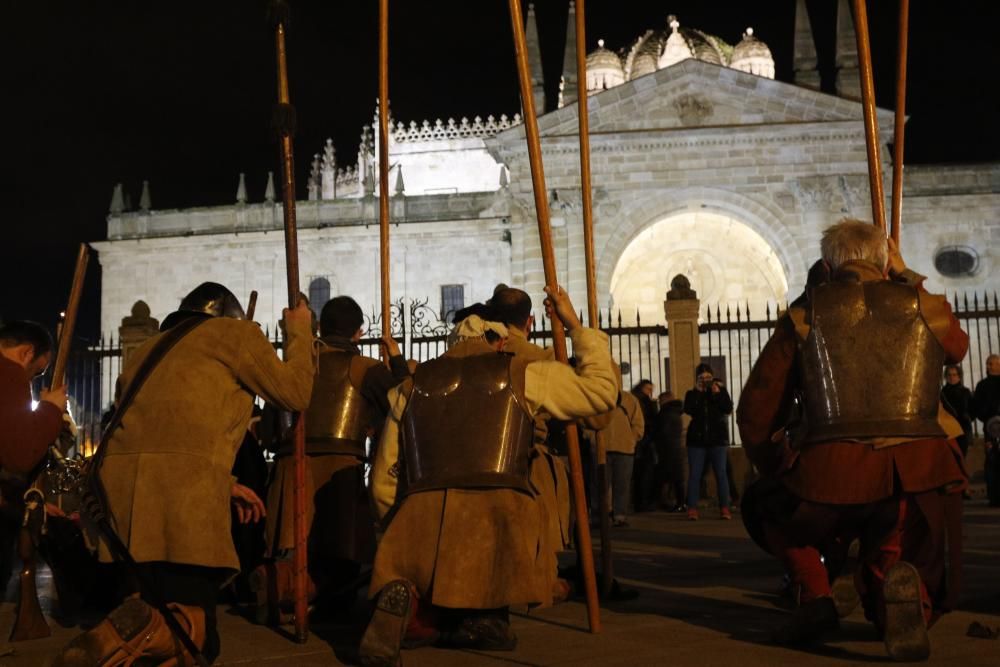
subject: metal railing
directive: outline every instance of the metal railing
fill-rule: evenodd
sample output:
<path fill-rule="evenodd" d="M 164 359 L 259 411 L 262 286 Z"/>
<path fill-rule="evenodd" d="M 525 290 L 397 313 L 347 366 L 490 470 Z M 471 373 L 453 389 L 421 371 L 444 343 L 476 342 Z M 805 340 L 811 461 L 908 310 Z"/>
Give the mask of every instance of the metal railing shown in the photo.
<path fill-rule="evenodd" d="M 702 360 L 712 365 L 715 375 L 725 382 L 735 403 L 739 401 L 741 389 L 773 331 L 781 312 L 777 304 L 766 304 L 762 313 L 752 311 L 749 304 L 705 306 L 699 329 Z M 121 346 L 117 337 L 104 336 L 93 342 L 82 341 L 72 353 L 67 375 L 71 409 L 80 429 L 80 440 L 84 453 L 99 440 L 101 416 L 109 408 L 114 396 L 115 382 L 121 370 Z M 645 323 L 636 312 L 631 325 L 621 311 L 601 310 L 598 326 L 608 335 L 612 357 L 622 365 L 623 385 L 629 388 L 645 378 L 652 382 L 656 393 L 669 389 L 670 366 L 668 328 L 664 323 Z M 961 364 L 966 384 L 971 390 L 985 375 L 985 361 L 990 354 L 1000 354 L 1000 301 L 997 294 L 983 293 L 950 294 L 953 311 L 970 337 L 969 352 Z M 444 354 L 451 325 L 428 305 L 429 299 L 406 300 L 401 298 L 391 305 L 391 331 L 406 358 L 422 362 Z M 359 345 L 363 354 L 378 358 L 382 327 L 379 314 L 374 312 L 365 318 L 364 336 Z M 552 323 L 542 312 L 537 312 L 529 339 L 541 346 L 551 345 Z M 281 353 L 281 332 L 266 330 L 265 334 Z M 734 443 L 740 443 L 733 416 L 729 422 Z"/>

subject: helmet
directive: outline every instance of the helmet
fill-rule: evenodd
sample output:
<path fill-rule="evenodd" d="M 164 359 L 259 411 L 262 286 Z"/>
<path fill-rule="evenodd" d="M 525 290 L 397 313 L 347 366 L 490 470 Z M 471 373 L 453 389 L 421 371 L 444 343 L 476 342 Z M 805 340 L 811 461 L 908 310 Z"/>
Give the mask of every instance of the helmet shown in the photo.
<path fill-rule="evenodd" d="M 232 292 L 223 285 L 212 282 L 205 282 L 198 286 L 182 299 L 178 311 L 185 312 L 203 313 L 215 317 L 227 317 L 235 319 L 246 319 L 245 313 L 238 300 Z"/>

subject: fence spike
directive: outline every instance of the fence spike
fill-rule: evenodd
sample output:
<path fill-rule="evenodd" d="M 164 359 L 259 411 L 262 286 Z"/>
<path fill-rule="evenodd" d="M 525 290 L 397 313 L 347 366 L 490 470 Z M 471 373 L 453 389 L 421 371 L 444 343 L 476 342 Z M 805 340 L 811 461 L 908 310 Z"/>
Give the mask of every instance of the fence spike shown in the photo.
<path fill-rule="evenodd" d="M 603 328 L 603 312 L 602 310 L 598 310 L 598 328 Z"/>
<path fill-rule="evenodd" d="M 622 320 L 621 313 L 621 309 L 619 309 L 618 314 L 618 327 L 621 328 L 622 326 Z"/>
<path fill-rule="evenodd" d="M 964 291 L 963 296 L 964 306 L 964 310 L 967 311 L 969 310 L 968 293 Z"/>
<path fill-rule="evenodd" d="M 641 326 L 640 312 L 639 311 L 638 306 L 636 309 L 636 324 L 637 326 Z"/>
<path fill-rule="evenodd" d="M 726 317 L 726 322 L 729 323 L 732 321 L 731 317 L 731 313 L 730 306 L 727 302 Z"/>
<path fill-rule="evenodd" d="M 749 302 L 747 299 L 745 302 L 745 311 L 746 319 L 747 321 L 751 321 Z"/>
<path fill-rule="evenodd" d="M 770 304 L 768 300 L 765 305 L 765 321 L 770 322 L 771 318 Z"/>
<path fill-rule="evenodd" d="M 973 292 L 973 304 L 974 310 L 979 311 L 978 294 L 977 292 Z"/>

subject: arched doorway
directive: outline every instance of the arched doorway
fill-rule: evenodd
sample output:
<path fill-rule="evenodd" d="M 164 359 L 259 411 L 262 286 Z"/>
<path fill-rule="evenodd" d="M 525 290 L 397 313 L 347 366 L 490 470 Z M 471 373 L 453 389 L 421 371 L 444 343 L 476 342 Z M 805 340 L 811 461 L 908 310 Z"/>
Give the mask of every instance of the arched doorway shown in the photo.
<path fill-rule="evenodd" d="M 763 317 L 765 304 L 770 304 L 773 315 L 775 303 L 785 304 L 788 283 L 781 261 L 769 243 L 755 230 L 731 216 L 716 212 L 702 210 L 680 212 L 657 221 L 638 234 L 620 255 L 611 278 L 610 290 L 614 310 L 622 309 L 624 320 L 630 324 L 637 311 L 645 324 L 662 322 L 664 317 L 663 304 L 670 280 L 680 272 L 688 277 L 702 304 L 730 306 L 748 304 L 753 317 Z"/>

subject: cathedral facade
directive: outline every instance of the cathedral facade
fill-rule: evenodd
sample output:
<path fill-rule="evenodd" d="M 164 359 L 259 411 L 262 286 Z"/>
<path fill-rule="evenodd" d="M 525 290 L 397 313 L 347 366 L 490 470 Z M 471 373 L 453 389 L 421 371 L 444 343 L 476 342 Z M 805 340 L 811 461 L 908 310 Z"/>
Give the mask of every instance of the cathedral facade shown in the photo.
<path fill-rule="evenodd" d="M 560 280 L 582 304 L 585 286 L 576 94 L 585 89 L 589 99 L 597 277 L 601 306 L 639 314 L 644 323 L 662 322 L 664 295 L 674 274 L 685 273 L 704 304 L 749 304 L 752 314 L 785 303 L 802 289 L 808 268 L 818 257 L 821 230 L 844 216 L 872 220 L 861 103 L 857 100 L 857 59 L 851 60 L 849 20 L 838 21 L 838 94 L 820 93 L 802 0 L 797 21 L 795 82 L 776 81 L 769 49 L 749 28 L 737 44 L 682 26 L 674 16 L 615 53 L 602 45 L 588 56 L 587 81 L 575 82 L 575 65 L 569 58 L 557 109 L 538 117 Z M 419 123 L 394 123 L 390 133 L 391 290 L 394 296 L 425 300 L 441 314 L 489 297 L 497 282 L 522 287 L 540 302 L 544 280 L 522 119 L 515 115 Z M 160 212 L 141 201 L 139 211 L 125 211 L 119 190 L 113 200 L 106 240 L 94 243 L 103 269 L 102 328 L 113 331 L 138 298 L 146 301 L 157 318 L 171 311 L 186 292 L 205 279 L 224 283 L 241 297 L 258 290 L 258 320 L 272 326 L 286 300 L 281 206 L 270 185 L 264 202 L 248 203 L 242 181 L 234 205 Z M 1000 165 L 909 166 L 904 181 L 902 251 L 908 263 L 927 277 L 930 290 L 1000 288 Z M 306 199 L 297 203 L 301 282 L 316 307 L 337 294 L 352 294 L 367 311 L 379 307 L 377 144 L 367 127 L 356 159 L 344 168 L 329 142 L 314 159 Z M 887 193 L 891 192 L 892 112 L 878 110 Z M 529 41 L 538 37 L 529 11 Z M 536 60 L 536 97 L 543 96 Z M 566 52 L 576 46 L 571 33 Z"/>

